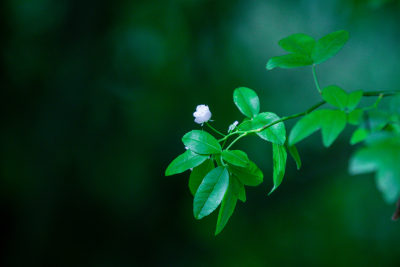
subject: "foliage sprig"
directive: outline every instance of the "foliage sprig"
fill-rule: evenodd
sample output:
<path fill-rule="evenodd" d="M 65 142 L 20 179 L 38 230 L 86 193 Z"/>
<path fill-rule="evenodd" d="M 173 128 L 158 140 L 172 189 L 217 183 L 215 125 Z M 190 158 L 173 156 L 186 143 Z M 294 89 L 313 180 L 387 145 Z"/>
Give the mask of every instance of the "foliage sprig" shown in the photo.
<path fill-rule="evenodd" d="M 220 233 L 233 213 L 238 200 L 246 202 L 245 186 L 257 186 L 263 182 L 264 175 L 244 151 L 230 149 L 241 139 L 250 135 L 255 135 L 272 144 L 273 166 L 273 187 L 268 194 L 275 191 L 283 181 L 286 167 L 288 151 L 296 163 L 298 170 L 301 166 L 300 155 L 295 145 L 315 132 L 321 130 L 323 146 L 330 147 L 347 125 L 357 126 L 350 140 L 350 144 L 365 143 L 351 156 L 349 168 L 351 174 L 358 174 L 368 172 L 375 172 L 377 186 L 388 203 L 395 203 L 400 197 L 400 91 L 382 91 L 366 92 L 359 90 L 348 93 L 337 85 L 331 85 L 321 88 L 316 73 L 316 66 L 337 54 L 342 48 L 349 38 L 348 32 L 341 30 L 329 34 L 317 40 L 305 34 L 292 34 L 277 43 L 290 54 L 273 57 L 266 64 L 267 71 L 277 68 L 292 68 L 310 66 L 316 88 L 321 96 L 322 100 L 305 111 L 282 118 L 271 112 L 260 112 L 260 101 L 256 92 L 246 87 L 239 87 L 233 91 L 233 101 L 245 118 L 241 123 L 236 122 L 230 126 L 227 135 L 216 129 L 210 124 L 211 112 L 207 106 L 200 104 L 194 114 L 196 123 L 204 125 L 220 136 L 219 140 L 203 129 L 190 131 L 181 138 L 186 151 L 173 160 L 166 170 L 166 176 L 181 173 L 190 169 L 189 188 L 194 197 L 193 212 L 195 219 L 201 219 L 210 214 L 220 206 L 215 234 Z M 361 97 L 378 97 L 373 106 L 359 107 Z M 389 109 L 380 109 L 378 105 L 382 98 L 392 96 Z M 288 134 L 284 122 L 295 118 L 300 118 Z M 324 104 L 329 104 L 330 108 L 320 109 Z M 397 218 L 400 212 L 397 210 L 393 218 Z"/>

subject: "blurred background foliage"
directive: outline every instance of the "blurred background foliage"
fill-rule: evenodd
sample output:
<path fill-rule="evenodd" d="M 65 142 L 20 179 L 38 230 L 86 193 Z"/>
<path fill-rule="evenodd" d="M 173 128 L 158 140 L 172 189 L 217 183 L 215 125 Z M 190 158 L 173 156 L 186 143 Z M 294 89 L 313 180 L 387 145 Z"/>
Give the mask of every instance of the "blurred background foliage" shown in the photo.
<path fill-rule="evenodd" d="M 282 116 L 303 111 L 320 99 L 313 85 L 310 68 L 266 71 L 265 64 L 270 57 L 284 53 L 277 45 L 278 40 L 293 33 L 302 32 L 318 38 L 337 29 L 347 29 L 351 35 L 350 41 L 336 57 L 323 64 L 318 70 L 321 85 L 337 84 L 349 91 L 358 89 L 371 90 L 399 89 L 400 75 L 400 2 L 392 0 L 272 0 L 268 1 L 254 0 L 84 1 L 68 0 L 6 0 L 1 2 L 1 86 L 2 112 L 0 186 L 2 266 L 122 266 L 145 265 L 172 266 L 274 266 L 325 265 L 400 266 L 400 224 L 390 220 L 394 207 L 385 204 L 373 181 L 373 175 L 350 177 L 347 171 L 348 159 L 353 149 L 348 144 L 350 129 L 343 134 L 331 149 L 323 149 L 319 133 L 299 145 L 304 167 L 298 172 L 291 160 L 283 185 L 270 197 L 266 195 L 272 184 L 271 147 L 254 137 L 239 143 L 266 174 L 263 186 L 248 189 L 248 202 L 240 203 L 225 230 L 217 237 L 213 236 L 216 215 L 197 222 L 192 216 L 192 197 L 187 187 L 188 174 L 164 178 L 164 171 L 169 162 L 184 150 L 180 140 L 183 134 L 196 127 L 191 116 L 197 104 L 208 104 L 212 110 L 215 127 L 225 130 L 233 121 L 243 119 L 231 100 L 233 89 L 239 86 L 254 88 L 260 96 L 263 111 L 272 111 Z"/>

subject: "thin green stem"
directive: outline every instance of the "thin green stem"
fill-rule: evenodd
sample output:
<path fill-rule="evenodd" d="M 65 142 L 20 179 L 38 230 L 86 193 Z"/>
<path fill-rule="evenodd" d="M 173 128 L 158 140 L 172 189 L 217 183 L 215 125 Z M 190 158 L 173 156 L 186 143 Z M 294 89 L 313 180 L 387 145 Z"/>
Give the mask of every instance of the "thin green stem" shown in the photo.
<path fill-rule="evenodd" d="M 247 135 L 248 134 L 250 133 L 248 132 L 246 132 L 240 135 L 235 139 L 233 140 L 231 144 L 230 143 L 226 149 L 226 150 L 230 150 L 228 149 L 234 145 L 232 144 L 234 144 L 243 137 Z"/>
<path fill-rule="evenodd" d="M 206 125 L 215 132 L 220 135 L 224 137 L 226 136 L 226 135 L 222 133 L 213 127 L 207 122 L 206 121 Z"/>
<path fill-rule="evenodd" d="M 318 80 L 316 73 L 316 66 L 314 63 L 312 66 L 312 70 L 314 81 L 315 84 L 317 89 L 320 94 L 322 93 Z"/>

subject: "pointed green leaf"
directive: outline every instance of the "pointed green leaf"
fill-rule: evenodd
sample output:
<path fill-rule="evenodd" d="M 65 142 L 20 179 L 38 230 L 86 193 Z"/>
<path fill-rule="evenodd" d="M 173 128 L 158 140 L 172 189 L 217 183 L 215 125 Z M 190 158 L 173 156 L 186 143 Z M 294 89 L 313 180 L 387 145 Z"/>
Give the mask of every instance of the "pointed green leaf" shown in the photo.
<path fill-rule="evenodd" d="M 323 115 L 323 120 L 321 126 L 322 135 L 323 143 L 325 147 L 329 147 L 335 140 L 344 129 L 346 125 L 346 114 L 344 111 L 336 110 L 321 110 Z"/>
<path fill-rule="evenodd" d="M 353 92 L 352 91 L 349 95 L 348 93 L 348 100 L 347 107 L 349 110 L 350 111 L 354 110 L 358 105 L 363 95 L 363 91 L 362 90 L 358 90 Z"/>
<path fill-rule="evenodd" d="M 227 191 L 222 201 L 218 216 L 216 228 L 215 235 L 218 235 L 223 229 L 227 223 L 229 219 L 233 213 L 236 206 L 237 201 L 237 197 L 234 193 L 233 189 L 232 188 L 230 183 Z"/>
<path fill-rule="evenodd" d="M 350 143 L 352 145 L 356 144 L 365 140 L 368 136 L 368 131 L 366 129 L 362 128 L 359 128 L 355 130 L 351 138 Z"/>
<path fill-rule="evenodd" d="M 200 130 L 194 130 L 185 134 L 182 140 L 185 146 L 192 151 L 199 154 L 216 154 L 221 153 L 221 147 L 217 140 L 211 135 L 208 133 L 204 131 Z"/>
<path fill-rule="evenodd" d="M 207 158 L 207 156 L 197 154 L 189 150 L 187 150 L 187 151 L 180 155 L 171 162 L 167 168 L 164 175 L 168 176 L 176 174 L 181 173 L 191 168 L 193 168 L 199 165 L 204 162 Z"/>
<path fill-rule="evenodd" d="M 295 160 L 298 171 L 301 167 L 301 159 L 297 149 L 295 145 L 290 146 L 287 144 L 286 143 L 287 147 L 287 148 L 290 154 L 294 160 Z"/>
<path fill-rule="evenodd" d="M 267 70 L 271 70 L 277 67 L 278 67 L 286 69 L 300 67 L 314 64 L 312 60 L 309 56 L 301 54 L 288 54 L 281 56 L 273 57 L 268 61 L 266 66 Z"/>
<path fill-rule="evenodd" d="M 363 116 L 363 110 L 361 109 L 355 109 L 348 113 L 348 117 L 347 120 L 349 124 L 354 125 L 359 125 L 361 123 Z"/>
<path fill-rule="evenodd" d="M 203 180 L 206 175 L 215 167 L 213 161 L 210 159 L 208 159 L 205 161 L 200 165 L 194 168 L 193 169 L 190 175 L 189 179 L 189 183 L 188 183 L 191 194 L 194 196 L 199 186 Z"/>
<path fill-rule="evenodd" d="M 244 152 L 240 150 L 225 150 L 222 152 L 222 156 L 225 161 L 233 165 L 241 167 L 245 167 L 249 164 L 249 160 L 247 154 Z"/>
<path fill-rule="evenodd" d="M 342 109 L 346 108 L 348 101 L 348 96 L 346 92 L 341 88 L 337 86 L 333 85 L 325 87 L 322 91 L 322 98 L 328 103 L 332 105 L 341 109 Z"/>
<path fill-rule="evenodd" d="M 194 201 L 193 210 L 195 219 L 200 219 L 208 215 L 214 211 L 218 207 L 222 200 L 225 194 L 228 187 L 229 181 L 229 174 L 227 169 L 221 166 L 214 169 L 207 174 L 198 188 L 194 197 Z"/>
<path fill-rule="evenodd" d="M 287 37 L 280 40 L 278 44 L 285 50 L 289 52 L 300 54 L 302 54 L 310 56 L 316 42 L 312 37 L 305 34 L 299 33 L 297 34 L 293 34 Z"/>
<path fill-rule="evenodd" d="M 260 109 L 260 106 L 259 99 L 255 91 L 251 89 L 245 87 L 241 87 L 234 90 L 233 99 L 235 104 L 242 113 L 246 116 L 250 118 L 258 114 Z"/>
<path fill-rule="evenodd" d="M 274 185 L 272 189 L 269 194 L 269 195 L 277 189 L 281 183 L 284 177 L 286 167 L 287 153 L 285 147 L 285 146 L 274 144 L 272 144 L 273 158 L 273 181 Z"/>
<path fill-rule="evenodd" d="M 242 202 L 246 202 L 246 196 L 245 187 L 243 183 L 239 181 L 239 180 L 236 176 L 232 174 L 231 177 L 230 183 L 232 184 L 232 188 L 234 192 L 238 199 L 242 201 Z"/>
<path fill-rule="evenodd" d="M 318 111 L 314 111 L 300 119 L 295 125 L 292 129 L 290 134 L 289 137 L 289 145 L 293 145 L 298 142 L 302 140 L 321 128 L 321 123 L 322 113 L 321 115 L 322 110 L 316 110 Z"/>
<path fill-rule="evenodd" d="M 341 30 L 329 34 L 325 36 L 318 40 L 314 47 L 312 54 L 312 58 L 316 65 L 317 64 L 322 63 L 337 54 L 343 46 L 349 39 L 349 32 Z"/>
<path fill-rule="evenodd" d="M 229 168 L 233 175 L 235 175 L 239 180 L 241 182 L 245 185 L 252 186 L 256 186 L 263 182 L 263 174 L 261 171 L 254 162 L 250 161 L 249 160 L 249 165 L 245 168 L 232 165 L 231 164 Z"/>

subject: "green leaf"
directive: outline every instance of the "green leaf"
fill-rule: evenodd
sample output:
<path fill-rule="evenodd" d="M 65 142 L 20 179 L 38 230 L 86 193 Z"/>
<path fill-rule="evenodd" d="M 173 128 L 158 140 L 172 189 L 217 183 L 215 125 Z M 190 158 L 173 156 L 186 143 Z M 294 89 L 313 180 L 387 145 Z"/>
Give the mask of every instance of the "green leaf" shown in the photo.
<path fill-rule="evenodd" d="M 236 176 L 232 174 L 230 177 L 231 177 L 230 182 L 231 185 L 232 183 L 232 188 L 234 192 L 238 199 L 242 201 L 242 202 L 246 202 L 246 196 L 245 187 L 243 183 L 239 181 L 239 180 Z"/>
<path fill-rule="evenodd" d="M 293 145 L 307 137 L 321 128 L 321 111 L 323 110 L 316 110 L 318 111 L 314 111 L 300 119 L 295 125 L 292 129 L 290 134 L 289 137 L 289 146 Z"/>
<path fill-rule="evenodd" d="M 273 57 L 268 61 L 266 66 L 267 70 L 271 70 L 277 67 L 283 68 L 286 69 L 300 67 L 314 64 L 312 60 L 309 56 L 301 54 L 287 54 L 282 56 Z"/>
<path fill-rule="evenodd" d="M 358 174 L 375 171 L 376 173 L 376 180 L 378 188 L 383 194 L 385 200 L 389 203 L 394 203 L 400 196 L 400 166 L 399 162 L 400 156 L 400 138 L 398 137 L 391 137 L 381 140 L 359 150 L 352 156 L 350 163 L 350 172 L 353 174 Z"/>
<path fill-rule="evenodd" d="M 218 235 L 223 229 L 227 223 L 229 219 L 233 213 L 236 206 L 237 201 L 237 197 L 234 192 L 230 183 L 227 191 L 222 201 L 218 216 L 216 228 L 215 235 Z"/>
<path fill-rule="evenodd" d="M 350 144 L 353 145 L 363 141 L 368 137 L 368 131 L 365 129 L 363 128 L 359 128 L 354 131 L 350 141 Z"/>
<path fill-rule="evenodd" d="M 301 159 L 297 149 L 295 145 L 293 145 L 289 146 L 288 143 L 286 143 L 287 147 L 288 150 L 293 159 L 295 160 L 298 171 L 301 167 Z"/>
<path fill-rule="evenodd" d="M 207 174 L 198 188 L 194 197 L 194 201 L 193 210 L 195 219 L 200 219 L 208 215 L 214 211 L 218 207 L 222 200 L 225 194 L 228 187 L 229 181 L 229 174 L 227 169 L 221 166 L 214 169 Z"/>
<path fill-rule="evenodd" d="M 312 37 L 305 34 L 299 33 L 297 34 L 293 34 L 287 37 L 280 40 L 278 44 L 285 50 L 289 52 L 300 54 L 302 54 L 310 56 L 316 42 Z"/>
<path fill-rule="evenodd" d="M 259 113 L 260 107 L 259 99 L 255 91 L 251 89 L 245 87 L 241 87 L 234 90 L 233 99 L 233 100 L 235 104 L 242 113 L 246 116 L 250 118 L 253 117 Z"/>
<path fill-rule="evenodd" d="M 259 129 L 276 121 L 280 119 L 276 114 L 269 112 L 264 112 L 257 115 L 257 116 L 250 120 L 245 121 L 237 127 L 240 130 L 246 131 Z M 257 133 L 258 136 L 265 140 L 275 143 L 283 145 L 286 140 L 286 133 L 285 126 L 283 122 L 279 122 L 267 128 L 262 131 Z"/>
<path fill-rule="evenodd" d="M 333 85 L 325 87 L 322 91 L 322 98 L 328 103 L 332 105 L 341 109 L 342 109 L 346 108 L 348 101 L 348 96 L 346 92 L 341 88 L 337 86 Z"/>
<path fill-rule="evenodd" d="M 187 151 L 180 155 L 171 162 L 167 168 L 164 175 L 168 176 L 176 174 L 181 173 L 191 168 L 193 168 L 199 165 L 204 162 L 207 158 L 209 156 L 200 155 L 193 152 L 189 150 L 187 150 Z"/>
<path fill-rule="evenodd" d="M 286 167 L 287 153 L 285 147 L 285 146 L 274 144 L 272 144 L 273 158 L 273 181 L 274 185 L 272 189 L 269 193 L 269 195 L 277 189 L 281 183 L 284 177 Z"/>
<path fill-rule="evenodd" d="M 361 123 L 363 116 L 363 110 L 359 109 L 356 109 L 348 113 L 348 117 L 347 120 L 349 124 L 355 125 L 359 125 Z"/>
<path fill-rule="evenodd" d="M 314 47 L 312 54 L 312 58 L 315 64 L 321 63 L 336 55 L 348 40 L 349 38 L 349 32 L 341 30 L 329 34 L 325 36 L 318 40 Z"/>
<path fill-rule="evenodd" d="M 349 95 L 348 93 L 348 98 L 347 107 L 349 110 L 350 111 L 354 110 L 358 105 L 363 95 L 363 91 L 362 90 L 358 90 L 353 92 L 352 91 Z"/>
<path fill-rule="evenodd" d="M 291 132 L 289 138 L 289 145 L 292 145 L 302 140 L 321 128 L 322 134 L 323 144 L 327 147 L 329 147 L 343 130 L 346 124 L 346 112 L 339 110 L 322 110 L 314 111 L 301 119 L 296 123 Z"/>
<path fill-rule="evenodd" d="M 200 165 L 194 168 L 193 169 L 190 175 L 189 180 L 189 187 L 190 191 L 192 194 L 194 196 L 199 186 L 203 180 L 206 175 L 215 167 L 213 161 L 210 159 L 208 159 Z"/>
<path fill-rule="evenodd" d="M 241 182 L 245 185 L 252 186 L 256 186 L 263 182 L 263 174 L 259 168 L 258 168 L 254 162 L 250 161 L 249 160 L 249 165 L 246 167 L 239 167 L 232 165 L 231 164 L 229 168 L 233 175 L 235 175 L 239 180 Z"/>
<path fill-rule="evenodd" d="M 338 110 L 320 110 L 324 112 L 322 113 L 323 119 L 321 127 L 323 143 L 325 147 L 329 147 L 335 140 L 338 136 L 344 129 L 346 125 L 346 113 L 342 111 Z"/>
<path fill-rule="evenodd" d="M 247 154 L 244 152 L 240 150 L 225 150 L 222 152 L 222 156 L 225 161 L 233 165 L 241 167 L 245 167 L 249 164 L 249 160 Z"/>
<path fill-rule="evenodd" d="M 183 136 L 182 140 L 185 146 L 192 151 L 199 154 L 216 154 L 221 153 L 221 147 L 217 140 L 211 135 L 208 133 L 204 131 L 200 130 L 194 130 L 190 132 L 189 132 Z"/>

